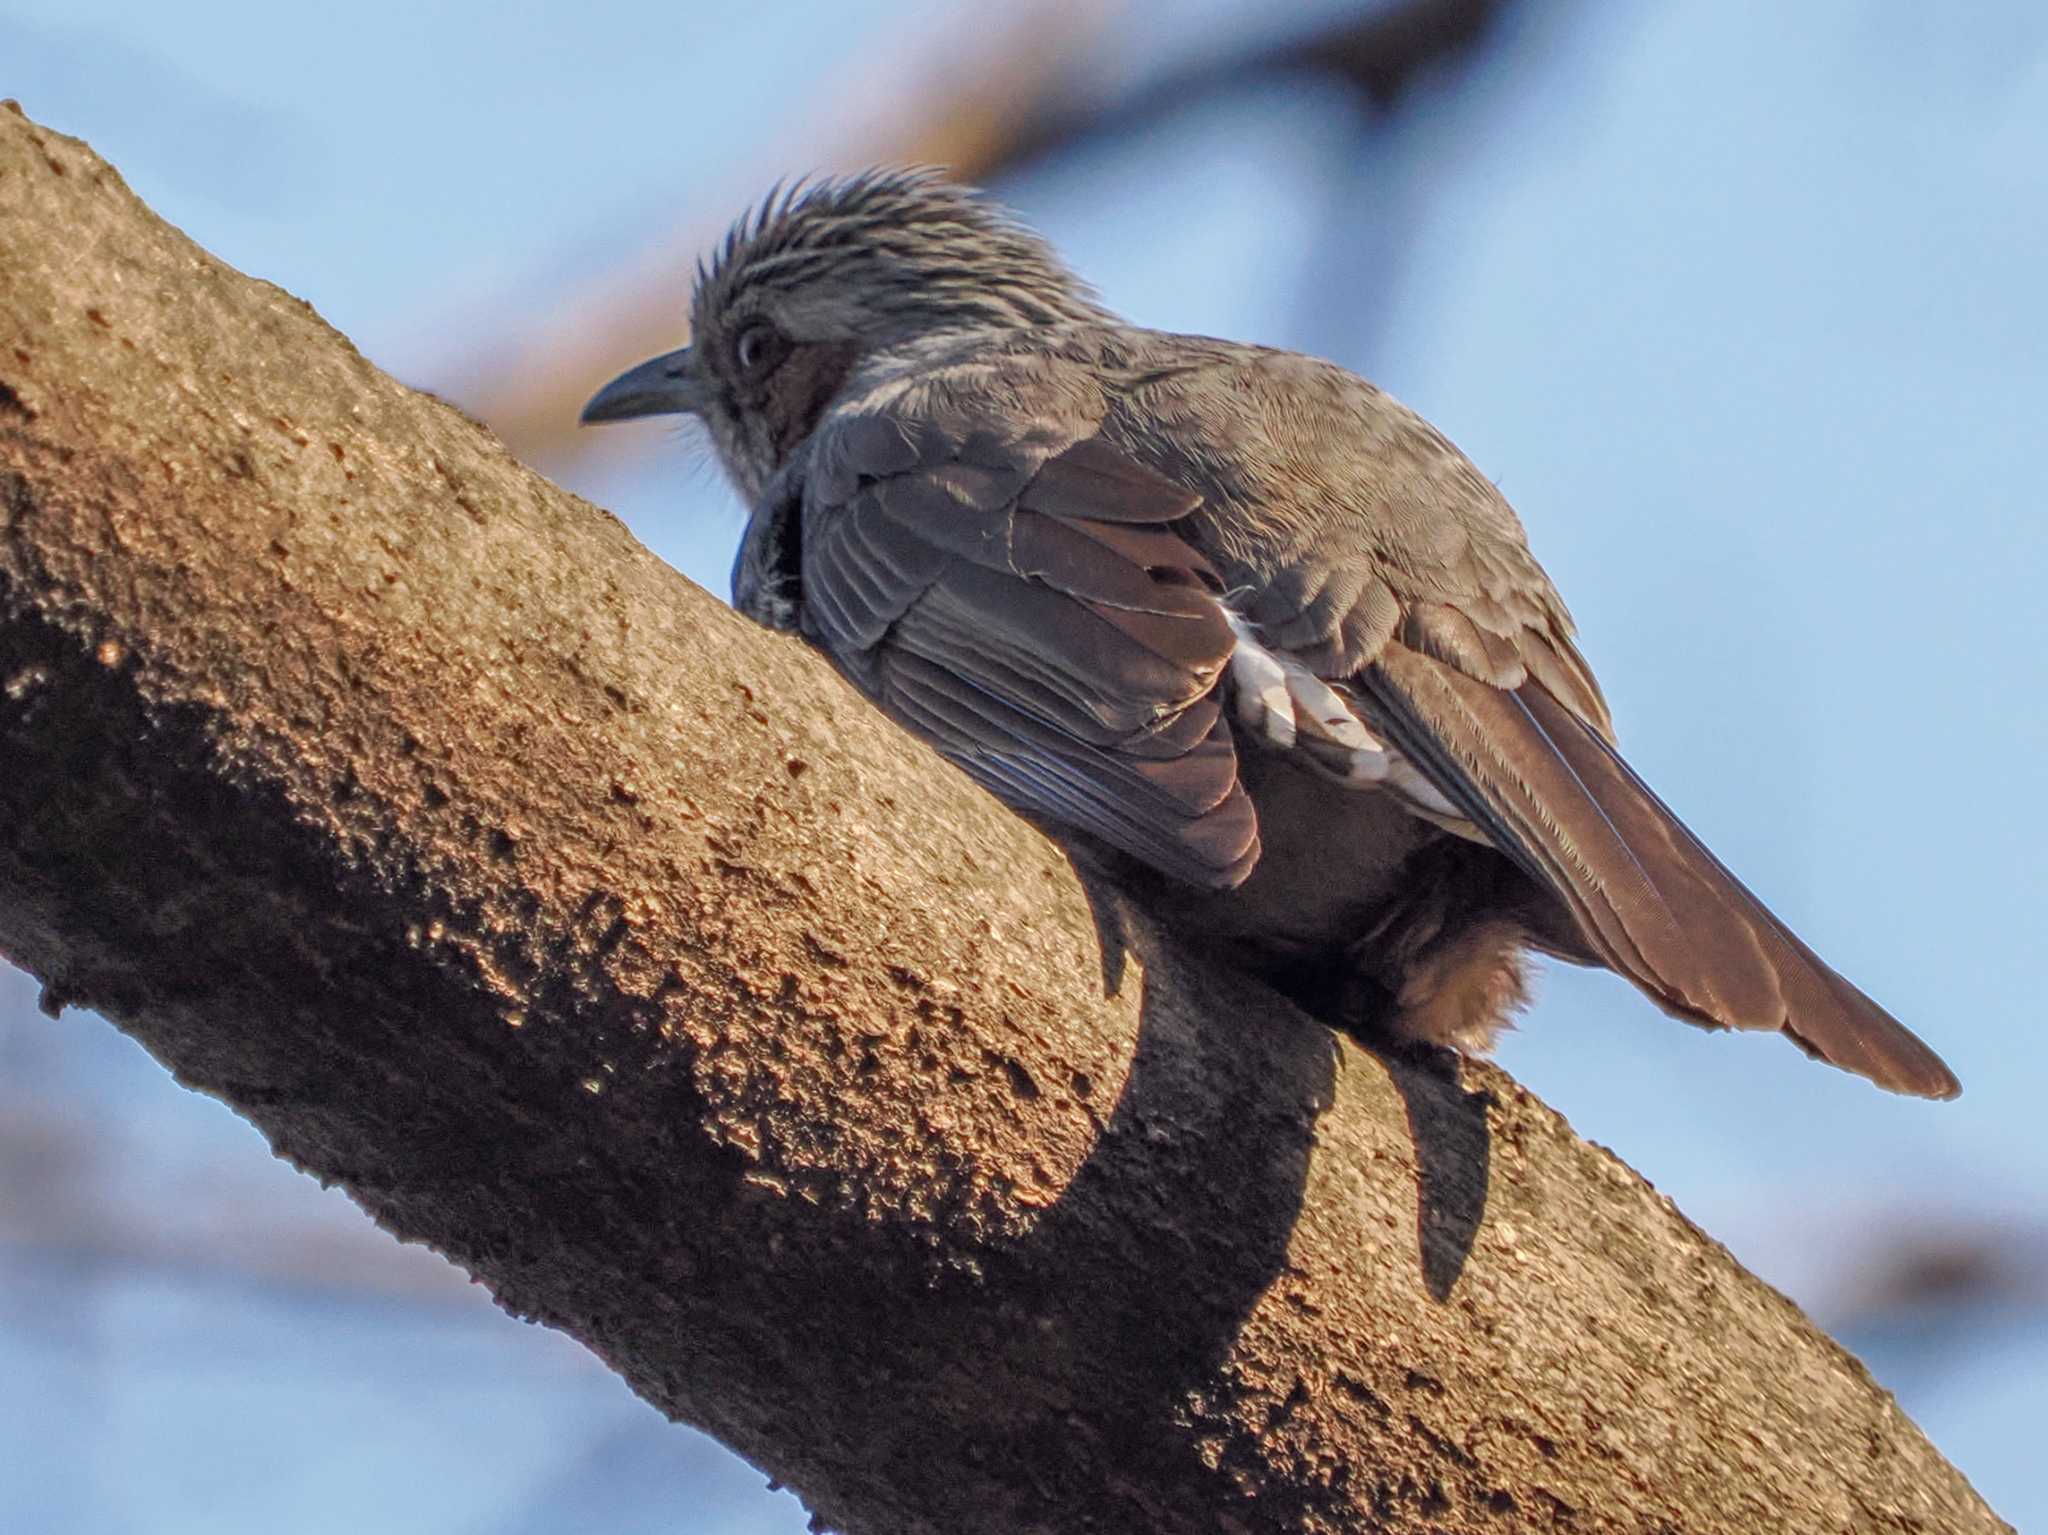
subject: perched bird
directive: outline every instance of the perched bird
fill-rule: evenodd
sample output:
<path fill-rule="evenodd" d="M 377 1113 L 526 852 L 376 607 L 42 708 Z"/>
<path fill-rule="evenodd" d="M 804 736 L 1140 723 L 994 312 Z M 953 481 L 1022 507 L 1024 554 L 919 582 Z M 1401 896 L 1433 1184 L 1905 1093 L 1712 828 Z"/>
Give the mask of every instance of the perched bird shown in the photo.
<path fill-rule="evenodd" d="M 1108 311 L 1044 241 L 986 202 L 928 172 L 888 170 L 772 193 L 698 270 L 690 344 L 609 382 L 584 409 L 586 423 L 680 411 L 700 418 L 751 515 L 733 574 L 735 605 L 768 626 L 799 631 L 884 710 L 1187 936 L 1255 971 L 1336 1025 L 1482 1050 L 1525 997 L 1528 950 L 1617 971 L 1670 1013 L 1705 1027 L 1780 1030 L 1814 1055 L 1898 1092 L 1949 1098 L 1959 1084 L 1929 1048 L 1809 950 L 1701 844 L 1625 763 L 1566 609 L 1496 487 L 1427 422 L 1356 375 L 1303 354 L 1133 327 Z"/>

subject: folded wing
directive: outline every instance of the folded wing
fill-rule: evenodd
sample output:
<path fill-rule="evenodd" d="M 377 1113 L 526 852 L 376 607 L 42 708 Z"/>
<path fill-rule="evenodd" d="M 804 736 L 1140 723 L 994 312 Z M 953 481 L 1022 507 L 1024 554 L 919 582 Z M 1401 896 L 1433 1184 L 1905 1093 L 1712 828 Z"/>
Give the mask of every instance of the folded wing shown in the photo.
<path fill-rule="evenodd" d="M 801 565 L 805 629 L 867 692 L 1011 805 L 1085 831 L 1167 873 L 1213 889 L 1241 881 L 1258 859 L 1257 820 L 1242 787 L 1216 687 L 1234 643 L 1208 564 L 1172 530 L 1198 498 L 1132 462 L 1096 436 L 1003 437 L 975 425 L 857 413 L 826 426 L 803 514 Z"/>

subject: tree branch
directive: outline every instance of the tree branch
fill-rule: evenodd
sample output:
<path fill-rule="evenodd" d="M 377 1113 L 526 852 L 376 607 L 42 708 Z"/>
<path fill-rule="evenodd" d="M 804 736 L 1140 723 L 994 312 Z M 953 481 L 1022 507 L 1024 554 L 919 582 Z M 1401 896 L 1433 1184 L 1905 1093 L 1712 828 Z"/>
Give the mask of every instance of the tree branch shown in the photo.
<path fill-rule="evenodd" d="M 877 716 L 801 646 L 757 631 L 655 560 L 614 520 L 535 477 L 468 419 L 383 377 L 295 299 L 227 270 L 152 216 L 85 147 L 0 111 L 0 948 L 44 980 L 47 1003 L 93 1006 L 403 1238 L 432 1243 L 512 1308 L 582 1338 L 658 1408 L 708 1429 L 803 1494 L 822 1524 L 859 1532 L 1422 1530 L 1985 1531 L 2004 1528 L 1856 1364 L 1641 1182 L 1490 1067 L 1378 1059 L 1134 928 L 1128 965 L 1102 964 L 1087 900 L 1054 849 Z"/>

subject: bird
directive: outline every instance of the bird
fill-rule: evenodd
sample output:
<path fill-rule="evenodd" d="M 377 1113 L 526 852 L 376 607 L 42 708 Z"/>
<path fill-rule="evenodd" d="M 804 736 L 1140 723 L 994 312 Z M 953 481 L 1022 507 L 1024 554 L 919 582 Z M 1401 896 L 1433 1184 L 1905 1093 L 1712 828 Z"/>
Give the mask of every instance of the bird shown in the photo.
<path fill-rule="evenodd" d="M 1616 971 L 1672 1016 L 1712 1029 L 1779 1031 L 1813 1056 L 1898 1093 L 1949 1099 L 1960 1084 L 1935 1052 L 1809 949 L 1697 839 L 1629 766 L 1566 607 L 1497 486 L 1422 417 L 1350 370 L 1301 353 L 1127 324 L 1014 214 L 929 168 L 886 168 L 777 186 L 697 264 L 688 345 L 628 369 L 588 400 L 585 424 L 673 413 L 696 418 L 749 514 L 732 573 L 733 604 L 760 624 L 801 635 L 862 693 L 1186 942 L 1260 977 L 1333 1026 L 1387 1042 L 1484 1054 L 1527 1001 L 1534 955 Z"/>

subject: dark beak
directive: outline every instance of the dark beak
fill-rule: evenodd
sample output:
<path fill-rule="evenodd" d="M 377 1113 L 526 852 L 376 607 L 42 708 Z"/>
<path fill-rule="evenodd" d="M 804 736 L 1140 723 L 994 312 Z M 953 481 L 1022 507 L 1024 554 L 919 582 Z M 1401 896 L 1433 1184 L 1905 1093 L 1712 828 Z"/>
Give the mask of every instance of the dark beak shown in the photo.
<path fill-rule="evenodd" d="M 648 360 L 618 376 L 602 387 L 584 406 L 579 421 L 588 424 L 664 414 L 698 413 L 701 401 L 690 349 L 686 347 Z"/>

